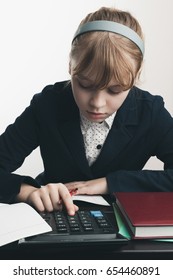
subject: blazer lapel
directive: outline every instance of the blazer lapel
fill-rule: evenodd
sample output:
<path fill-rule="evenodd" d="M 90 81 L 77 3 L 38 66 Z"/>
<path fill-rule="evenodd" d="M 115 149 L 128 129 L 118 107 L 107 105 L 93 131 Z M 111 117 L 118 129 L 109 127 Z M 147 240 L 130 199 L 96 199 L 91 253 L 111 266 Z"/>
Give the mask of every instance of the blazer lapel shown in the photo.
<path fill-rule="evenodd" d="M 98 170 L 102 169 L 115 158 L 118 157 L 118 156 L 131 139 L 131 136 L 126 128 L 122 126 L 121 127 L 117 127 L 114 125 L 110 131 L 99 156 L 95 162 L 92 166 L 92 168 L 91 168 L 93 172 L 97 172 Z"/>
<path fill-rule="evenodd" d="M 61 133 L 64 139 L 64 141 L 68 147 L 69 150 L 74 160 L 78 166 L 79 168 L 89 179 L 93 177 L 86 158 L 84 145 L 83 140 L 83 138 L 80 127 L 80 120 L 78 119 L 74 119 L 72 120 L 71 120 L 61 124 L 59 127 Z"/>
<path fill-rule="evenodd" d="M 99 156 L 91 168 L 92 172 L 94 173 L 101 170 L 102 169 L 112 161 L 113 159 L 118 158 L 118 156 L 121 152 L 126 146 L 129 142 L 133 136 L 134 127 L 138 124 L 137 112 L 137 108 L 135 99 L 133 97 L 132 93 L 133 89 L 131 91 L 120 109 L 118 110 L 113 123 L 111 130 L 110 130 L 108 135 L 101 152 Z"/>

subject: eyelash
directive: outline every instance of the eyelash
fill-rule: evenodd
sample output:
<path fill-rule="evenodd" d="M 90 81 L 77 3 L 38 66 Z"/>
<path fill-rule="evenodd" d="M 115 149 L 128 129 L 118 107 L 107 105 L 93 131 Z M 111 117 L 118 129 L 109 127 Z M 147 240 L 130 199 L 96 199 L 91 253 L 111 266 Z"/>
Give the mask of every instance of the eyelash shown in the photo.
<path fill-rule="evenodd" d="M 116 92 L 109 89 L 108 88 L 108 92 L 113 95 L 117 95 L 121 93 L 123 91 L 118 91 Z"/>
<path fill-rule="evenodd" d="M 88 90 L 86 89 L 90 90 L 88 89 L 93 89 L 93 87 L 91 86 L 86 86 L 82 85 L 79 81 L 78 83 L 81 88 Z"/>
<path fill-rule="evenodd" d="M 85 86 L 83 85 L 78 81 L 79 86 L 82 88 L 86 90 L 91 90 L 95 88 L 92 86 Z M 117 95 L 121 93 L 122 91 L 121 90 L 116 92 L 111 90 L 112 89 L 107 89 L 108 93 L 112 95 Z"/>

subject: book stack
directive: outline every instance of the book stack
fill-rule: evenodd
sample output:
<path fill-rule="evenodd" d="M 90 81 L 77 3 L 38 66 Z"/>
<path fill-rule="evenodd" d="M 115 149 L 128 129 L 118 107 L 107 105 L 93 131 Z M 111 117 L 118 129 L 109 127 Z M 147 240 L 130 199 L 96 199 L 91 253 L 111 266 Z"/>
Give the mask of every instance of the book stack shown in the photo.
<path fill-rule="evenodd" d="M 142 239 L 149 238 L 147 239 L 169 238 L 173 238 L 173 192 L 136 192 L 132 193 L 118 192 L 114 194 L 116 201 L 116 208 L 120 215 L 132 238 L 137 239 Z"/>

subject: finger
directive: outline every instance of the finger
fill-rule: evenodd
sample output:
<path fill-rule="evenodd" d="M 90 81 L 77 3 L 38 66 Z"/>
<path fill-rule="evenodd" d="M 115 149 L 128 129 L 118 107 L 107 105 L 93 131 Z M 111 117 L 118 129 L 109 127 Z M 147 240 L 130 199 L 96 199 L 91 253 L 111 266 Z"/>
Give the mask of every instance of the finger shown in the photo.
<path fill-rule="evenodd" d="M 30 195 L 28 199 L 28 203 L 34 207 L 38 212 L 44 212 L 45 210 L 45 208 L 38 192 L 36 191 L 34 192 Z"/>
<path fill-rule="evenodd" d="M 79 210 L 79 207 L 78 206 L 74 204 L 75 212 Z"/>
<path fill-rule="evenodd" d="M 58 190 L 57 187 L 56 189 L 54 185 L 50 185 L 49 187 L 49 191 L 51 200 L 54 210 L 62 210 L 63 205 L 62 204 L 62 198 L 60 198 L 60 193 L 58 192 L 60 192 L 59 188 L 61 188 L 64 193 L 64 190 L 68 192 L 66 187 L 64 185 L 58 184 Z M 77 206 L 73 204 L 74 210 L 75 212 L 79 210 L 78 206 Z M 72 192 L 70 192 L 70 194 L 71 196 L 75 194 L 76 191 L 72 190 Z"/>
<path fill-rule="evenodd" d="M 62 199 L 60 198 L 59 191 L 57 187 L 54 186 L 50 189 L 49 193 L 51 201 L 53 206 L 53 210 L 62 210 Z"/>
<path fill-rule="evenodd" d="M 53 210 L 53 206 L 50 196 L 49 190 L 47 186 L 43 187 L 40 189 L 40 197 L 44 206 L 45 210 L 45 211 L 50 212 L 54 211 Z"/>
<path fill-rule="evenodd" d="M 77 210 L 77 206 L 73 204 L 73 201 L 71 196 L 68 190 L 65 186 L 66 185 L 60 184 L 59 188 L 59 192 L 60 196 L 69 215 L 74 215 Z"/>

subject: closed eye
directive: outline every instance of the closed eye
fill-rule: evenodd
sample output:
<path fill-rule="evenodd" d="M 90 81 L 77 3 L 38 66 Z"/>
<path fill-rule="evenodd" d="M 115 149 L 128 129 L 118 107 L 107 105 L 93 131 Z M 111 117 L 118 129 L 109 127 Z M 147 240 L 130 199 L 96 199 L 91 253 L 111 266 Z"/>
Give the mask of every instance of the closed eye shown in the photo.
<path fill-rule="evenodd" d="M 113 95 L 113 94 L 117 95 L 115 94 L 119 94 L 123 91 L 122 88 L 118 87 L 116 88 L 118 89 L 113 89 L 109 88 L 107 89 L 108 93 Z"/>
<path fill-rule="evenodd" d="M 89 84 L 86 84 L 86 85 L 78 81 L 79 86 L 84 89 L 94 89 L 94 86 Z"/>

